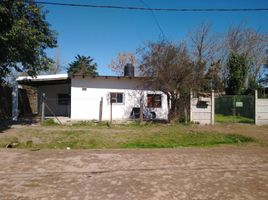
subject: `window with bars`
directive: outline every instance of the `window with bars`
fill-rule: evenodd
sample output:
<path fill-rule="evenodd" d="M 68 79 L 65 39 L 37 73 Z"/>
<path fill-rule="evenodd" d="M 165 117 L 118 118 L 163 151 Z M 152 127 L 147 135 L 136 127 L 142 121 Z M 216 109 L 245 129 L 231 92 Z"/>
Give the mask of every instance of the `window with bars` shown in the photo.
<path fill-rule="evenodd" d="M 160 108 L 162 104 L 161 94 L 148 94 L 147 97 L 147 107 L 152 108 Z"/>
<path fill-rule="evenodd" d="M 114 103 L 124 103 L 124 98 L 123 100 L 124 96 L 123 93 L 110 93 L 111 102 Z"/>

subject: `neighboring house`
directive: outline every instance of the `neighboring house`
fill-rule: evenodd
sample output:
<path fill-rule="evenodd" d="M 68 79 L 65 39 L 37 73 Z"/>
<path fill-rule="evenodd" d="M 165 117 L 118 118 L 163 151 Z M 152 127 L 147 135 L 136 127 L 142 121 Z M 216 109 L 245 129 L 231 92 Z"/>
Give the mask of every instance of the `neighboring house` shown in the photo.
<path fill-rule="evenodd" d="M 67 116 L 74 120 L 98 120 L 100 111 L 100 103 L 102 99 L 102 120 L 110 120 L 111 104 L 112 100 L 112 120 L 126 120 L 133 117 L 133 111 L 137 110 L 140 106 L 141 99 L 144 101 L 144 114 L 145 118 L 167 119 L 168 115 L 167 100 L 166 96 L 162 92 L 150 90 L 149 88 L 144 88 L 143 77 L 121 76 L 76 76 L 70 77 L 66 74 L 60 74 L 58 75 L 47 75 L 37 76 L 36 78 L 26 77 L 19 77 L 17 81 L 19 85 L 29 85 L 37 88 L 38 92 L 38 104 L 40 108 L 42 94 L 44 93 L 46 97 L 46 101 L 45 101 L 49 108 L 46 107 L 45 112 L 45 116 L 51 116 L 54 114 L 58 116 Z"/>

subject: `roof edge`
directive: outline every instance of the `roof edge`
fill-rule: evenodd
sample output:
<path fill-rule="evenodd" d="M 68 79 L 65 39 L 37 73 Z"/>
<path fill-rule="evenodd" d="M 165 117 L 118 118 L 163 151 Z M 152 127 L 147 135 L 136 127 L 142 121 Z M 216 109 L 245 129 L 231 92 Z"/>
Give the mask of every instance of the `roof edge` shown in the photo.
<path fill-rule="evenodd" d="M 86 76 L 80 75 L 75 75 L 71 77 L 66 74 L 54 74 L 52 75 L 39 75 L 35 77 L 27 76 L 19 76 L 16 80 L 17 82 L 30 81 L 42 81 L 65 80 L 75 78 L 107 78 L 113 78 L 122 79 L 120 78 L 129 79 L 143 79 L 147 77 L 137 76 L 132 77 L 130 76 L 107 76 L 103 75 L 99 76 L 94 76 L 84 75 Z"/>

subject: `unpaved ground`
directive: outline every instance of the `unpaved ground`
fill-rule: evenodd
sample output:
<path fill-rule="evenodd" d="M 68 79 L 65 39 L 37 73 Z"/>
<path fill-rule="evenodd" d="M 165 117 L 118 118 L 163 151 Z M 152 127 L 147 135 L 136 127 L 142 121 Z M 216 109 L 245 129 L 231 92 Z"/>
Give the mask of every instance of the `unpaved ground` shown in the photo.
<path fill-rule="evenodd" d="M 118 200 L 137 199 L 268 199 L 268 147 L 251 146 L 237 147 L 226 146 L 211 148 L 189 148 L 137 150 L 44 150 L 38 151 L 7 149 L 0 150 L 0 199 L 114 199 Z"/>

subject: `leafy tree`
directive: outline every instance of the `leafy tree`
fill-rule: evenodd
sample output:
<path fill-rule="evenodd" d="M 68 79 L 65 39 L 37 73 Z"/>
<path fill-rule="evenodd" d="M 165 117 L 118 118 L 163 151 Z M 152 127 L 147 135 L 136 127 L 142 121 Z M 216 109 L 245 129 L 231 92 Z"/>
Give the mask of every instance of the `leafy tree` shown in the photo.
<path fill-rule="evenodd" d="M 74 58 L 77 59 L 70 64 L 69 65 L 69 69 L 68 67 L 67 71 L 70 76 L 79 75 L 85 76 L 89 75 L 90 76 L 94 76 L 98 75 L 97 68 L 97 64 L 94 62 L 93 61 L 94 59 L 89 56 L 88 57 L 84 56 L 82 56 L 78 55 Z"/>
<path fill-rule="evenodd" d="M 52 60 L 48 58 L 45 52 L 45 48 L 51 48 L 56 47 L 56 33 L 50 29 L 50 25 L 46 21 L 45 17 L 47 13 L 42 11 L 42 7 L 37 5 L 33 0 L 26 2 L 22 0 L 1 0 L 0 5 L 0 70 L 0 82 L 3 82 L 12 71 L 24 72 L 31 76 L 35 76 L 41 71 L 47 69 L 48 65 Z"/>
<path fill-rule="evenodd" d="M 248 73 L 247 60 L 245 56 L 246 55 L 240 54 L 242 55 L 235 53 L 231 53 L 229 57 L 229 59 L 227 65 L 229 72 L 227 83 L 226 93 L 232 95 L 237 95 L 242 94 L 245 88 L 245 84 Z"/>

